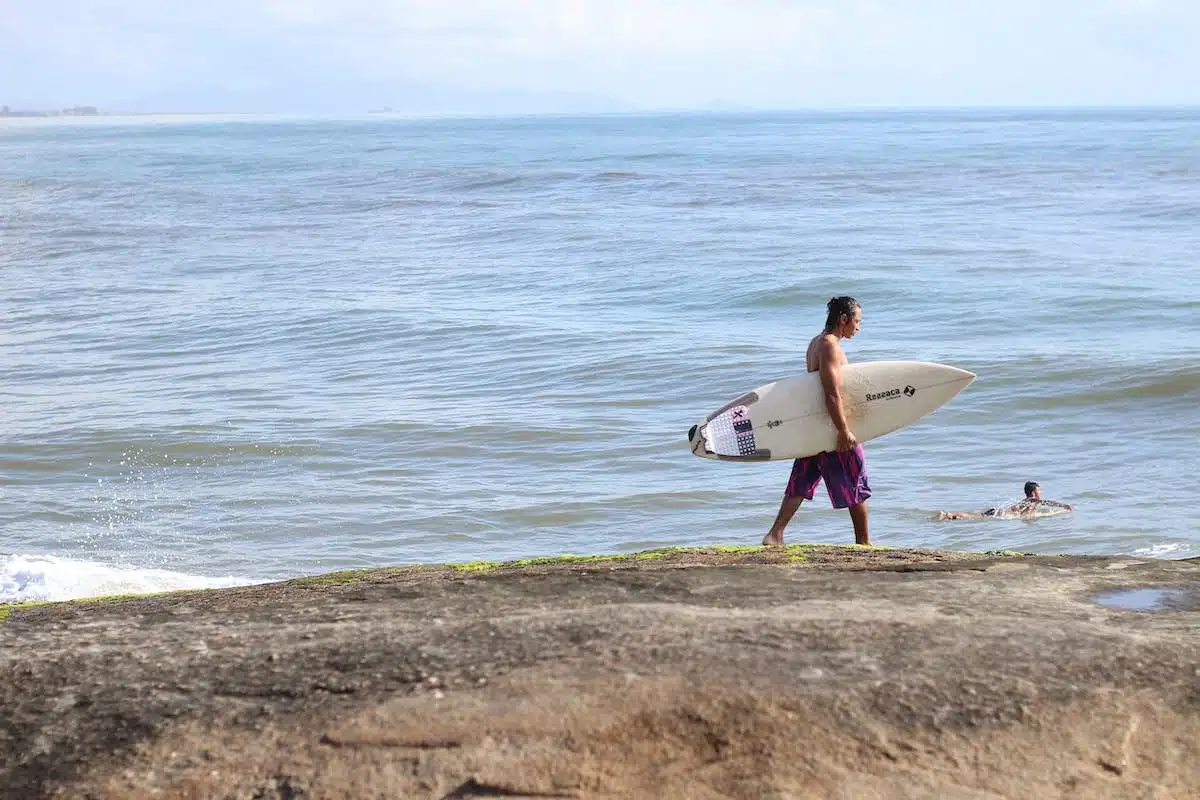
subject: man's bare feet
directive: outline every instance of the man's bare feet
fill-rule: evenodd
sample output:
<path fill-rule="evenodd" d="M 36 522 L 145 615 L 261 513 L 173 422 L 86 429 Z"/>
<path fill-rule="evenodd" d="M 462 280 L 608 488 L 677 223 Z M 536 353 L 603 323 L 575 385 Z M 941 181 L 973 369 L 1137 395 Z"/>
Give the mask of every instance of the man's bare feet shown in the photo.
<path fill-rule="evenodd" d="M 762 541 L 762 546 L 780 546 L 784 544 L 784 531 L 788 523 L 803 501 L 802 497 L 792 497 L 784 496 L 779 511 L 768 533 Z"/>

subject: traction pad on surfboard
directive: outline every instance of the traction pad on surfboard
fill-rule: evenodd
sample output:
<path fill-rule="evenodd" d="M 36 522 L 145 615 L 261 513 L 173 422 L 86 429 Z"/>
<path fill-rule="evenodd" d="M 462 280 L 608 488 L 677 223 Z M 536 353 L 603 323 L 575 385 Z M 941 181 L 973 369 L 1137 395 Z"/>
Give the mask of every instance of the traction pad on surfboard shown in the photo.
<path fill-rule="evenodd" d="M 730 456 L 747 456 L 753 454 L 756 450 L 755 438 L 747 407 L 739 405 L 731 408 L 714 418 L 708 423 L 703 432 L 708 449 L 715 454 Z"/>

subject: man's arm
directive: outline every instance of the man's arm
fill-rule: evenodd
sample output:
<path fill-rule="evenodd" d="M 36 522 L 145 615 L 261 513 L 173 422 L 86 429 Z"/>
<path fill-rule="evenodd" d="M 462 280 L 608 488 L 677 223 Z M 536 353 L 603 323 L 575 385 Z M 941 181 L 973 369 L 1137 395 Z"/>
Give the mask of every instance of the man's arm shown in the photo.
<path fill-rule="evenodd" d="M 824 392 L 826 407 L 838 433 L 837 450 L 842 451 L 849 450 L 857 444 L 857 440 L 849 428 L 845 415 L 842 397 L 843 376 L 842 371 L 842 354 L 836 341 L 825 338 L 818 344 L 819 372 Z"/>
<path fill-rule="evenodd" d="M 1043 505 L 1056 508 L 1061 508 L 1069 510 L 1073 510 L 1073 505 L 1062 503 L 1055 501 L 1043 500 L 1039 502 Z"/>
<path fill-rule="evenodd" d="M 985 519 L 986 515 L 977 513 L 963 512 L 955 512 L 937 511 L 934 519 L 939 521 L 946 520 L 977 519 Z"/>

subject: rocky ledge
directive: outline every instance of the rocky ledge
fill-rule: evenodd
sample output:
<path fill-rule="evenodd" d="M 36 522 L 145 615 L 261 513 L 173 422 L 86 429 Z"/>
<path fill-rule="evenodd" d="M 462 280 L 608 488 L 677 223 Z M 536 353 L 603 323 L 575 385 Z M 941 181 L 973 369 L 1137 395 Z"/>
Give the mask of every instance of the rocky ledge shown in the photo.
<path fill-rule="evenodd" d="M 704 548 L 615 557 L 369 570 L 242 588 L 96 601 L 0 607 L 0 796 L 20 798 L 690 797 L 1193 797 L 1200 793 L 1200 562 L 796 546 L 784 549 Z"/>

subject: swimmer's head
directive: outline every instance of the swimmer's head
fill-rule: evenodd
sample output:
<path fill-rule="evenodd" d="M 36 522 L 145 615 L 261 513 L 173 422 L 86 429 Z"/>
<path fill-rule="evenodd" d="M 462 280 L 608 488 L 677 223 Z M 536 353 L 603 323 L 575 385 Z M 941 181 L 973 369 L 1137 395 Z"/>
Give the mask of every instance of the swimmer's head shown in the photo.
<path fill-rule="evenodd" d="M 1042 499 L 1040 486 L 1037 482 L 1029 481 L 1024 486 L 1024 492 L 1027 499 L 1038 500 Z"/>

